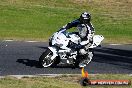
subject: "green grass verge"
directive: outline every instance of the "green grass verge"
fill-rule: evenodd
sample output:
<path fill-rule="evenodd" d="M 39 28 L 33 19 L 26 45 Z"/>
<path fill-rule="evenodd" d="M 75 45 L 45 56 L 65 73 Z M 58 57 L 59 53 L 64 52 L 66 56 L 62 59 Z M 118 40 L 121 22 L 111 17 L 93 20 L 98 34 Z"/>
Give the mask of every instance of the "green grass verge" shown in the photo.
<path fill-rule="evenodd" d="M 130 0 L 121 0 L 123 1 L 115 0 L 105 0 L 101 1 L 97 0 L 0 0 L 0 38 L 1 40 L 5 39 L 22 40 L 34 40 L 47 41 L 49 37 L 61 27 L 67 23 L 79 17 L 81 12 L 85 11 L 89 11 L 92 15 L 92 22 L 95 27 L 96 31 L 96 34 L 99 34 L 104 35 L 105 39 L 104 42 L 107 43 L 132 43 L 132 29 L 131 31 L 132 25 L 132 5 L 131 7 L 132 1 Z"/>
<path fill-rule="evenodd" d="M 69 76 L 65 75 L 64 76 L 52 77 L 35 77 L 27 78 L 29 77 L 24 77 L 20 79 L 15 78 L 11 77 L 8 77 L 8 76 L 4 78 L 1 78 L 0 81 L 0 88 L 82 88 L 82 86 L 80 84 L 81 76 L 77 75 L 72 76 L 74 75 Z M 107 79 L 120 80 L 118 79 L 123 80 L 128 80 L 132 81 L 132 76 L 128 75 L 118 74 L 104 74 L 100 75 L 100 74 L 98 75 L 88 75 L 91 77 L 88 77 L 92 80 L 103 79 Z M 116 86 L 111 86 L 107 85 L 103 86 L 99 85 L 101 86 L 88 86 L 83 88 L 132 88 L 132 85 L 119 86 L 115 85 Z"/>

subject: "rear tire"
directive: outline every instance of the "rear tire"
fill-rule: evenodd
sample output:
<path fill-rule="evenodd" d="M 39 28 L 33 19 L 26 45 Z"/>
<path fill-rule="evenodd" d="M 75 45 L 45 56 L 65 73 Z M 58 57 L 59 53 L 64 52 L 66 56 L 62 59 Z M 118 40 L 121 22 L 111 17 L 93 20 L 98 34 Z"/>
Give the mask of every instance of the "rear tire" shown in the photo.
<path fill-rule="evenodd" d="M 54 60 L 51 60 L 52 55 L 53 57 L 53 52 L 49 49 L 48 49 L 43 53 L 42 54 L 39 59 L 39 62 L 42 67 L 48 67 L 56 65 L 55 64 L 55 63 L 56 59 L 55 61 L 56 57 Z"/>

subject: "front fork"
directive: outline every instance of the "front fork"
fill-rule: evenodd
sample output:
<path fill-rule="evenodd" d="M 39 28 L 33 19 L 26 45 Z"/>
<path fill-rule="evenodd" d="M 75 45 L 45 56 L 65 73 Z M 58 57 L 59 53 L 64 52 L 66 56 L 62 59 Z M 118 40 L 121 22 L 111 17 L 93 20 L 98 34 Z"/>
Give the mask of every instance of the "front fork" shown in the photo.
<path fill-rule="evenodd" d="M 48 47 L 53 53 L 53 57 L 52 55 L 51 60 L 53 60 L 58 56 L 57 52 L 57 49 L 54 47 Z"/>

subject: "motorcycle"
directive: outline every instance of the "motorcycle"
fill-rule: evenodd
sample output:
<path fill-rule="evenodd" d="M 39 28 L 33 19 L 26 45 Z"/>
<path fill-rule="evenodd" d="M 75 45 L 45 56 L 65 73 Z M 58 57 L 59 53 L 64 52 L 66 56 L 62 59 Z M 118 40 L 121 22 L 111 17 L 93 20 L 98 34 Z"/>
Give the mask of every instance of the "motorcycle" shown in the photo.
<path fill-rule="evenodd" d="M 43 52 L 39 59 L 39 62 L 42 67 L 50 67 L 54 66 L 53 67 L 60 63 L 74 65 L 72 66 L 78 67 L 82 67 L 82 66 L 81 64 L 84 63 L 83 60 L 84 62 L 87 56 L 91 56 L 88 61 L 87 64 L 92 61 L 91 60 L 93 55 L 93 48 L 98 47 L 101 43 L 104 38 L 102 35 L 95 35 L 93 36 L 93 40 L 92 44 L 91 44 L 88 46 L 80 49 L 76 48 L 78 49 L 74 48 L 80 43 L 81 45 L 85 45 L 85 44 L 90 41 L 88 41 L 80 42 L 81 38 L 79 37 L 78 32 L 65 32 L 61 33 L 57 32 L 52 35 L 52 36 L 49 40 L 49 47 L 45 50 L 44 54 Z M 83 67 L 87 66 L 85 65 L 83 66 Z"/>

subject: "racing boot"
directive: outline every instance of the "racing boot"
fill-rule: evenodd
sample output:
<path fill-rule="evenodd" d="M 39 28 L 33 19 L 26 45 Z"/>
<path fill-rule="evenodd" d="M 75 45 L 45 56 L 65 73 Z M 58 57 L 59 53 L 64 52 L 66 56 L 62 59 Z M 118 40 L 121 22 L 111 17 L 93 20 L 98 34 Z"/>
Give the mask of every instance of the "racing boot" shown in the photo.
<path fill-rule="evenodd" d="M 81 62 L 79 64 L 80 69 L 81 68 L 86 66 L 86 65 L 90 63 L 93 57 L 93 53 L 91 52 L 89 52 L 89 53 L 85 55 L 85 59 Z"/>

